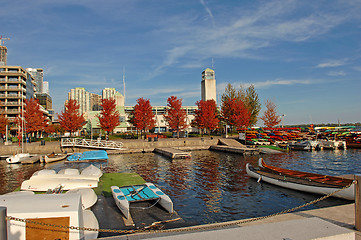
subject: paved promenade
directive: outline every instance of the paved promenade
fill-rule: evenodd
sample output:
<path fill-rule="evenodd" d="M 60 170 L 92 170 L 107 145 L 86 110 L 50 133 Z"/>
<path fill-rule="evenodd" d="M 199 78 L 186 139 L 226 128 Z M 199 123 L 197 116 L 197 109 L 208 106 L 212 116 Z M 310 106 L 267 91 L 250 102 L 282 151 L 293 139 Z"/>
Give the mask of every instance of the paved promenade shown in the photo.
<path fill-rule="evenodd" d="M 233 225 L 236 221 L 224 223 L 204 225 L 178 229 L 169 232 L 151 233 L 144 233 L 114 237 L 101 238 L 108 240 L 123 240 L 127 239 L 131 240 L 142 239 L 174 239 L 199 240 L 203 239 L 212 240 L 220 239 L 224 240 L 228 239 L 261 240 L 300 240 L 317 239 L 342 240 L 361 239 L 361 232 L 354 230 L 355 220 L 355 208 L 354 204 L 348 204 L 339 206 L 291 213 L 280 215 L 244 224 L 239 224 Z"/>

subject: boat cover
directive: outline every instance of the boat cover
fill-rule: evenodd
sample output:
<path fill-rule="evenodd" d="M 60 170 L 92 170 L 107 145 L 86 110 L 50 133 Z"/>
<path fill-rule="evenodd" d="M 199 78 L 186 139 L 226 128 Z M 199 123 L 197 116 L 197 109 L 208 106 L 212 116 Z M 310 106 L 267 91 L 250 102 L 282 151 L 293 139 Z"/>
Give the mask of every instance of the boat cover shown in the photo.
<path fill-rule="evenodd" d="M 104 150 L 98 150 L 94 151 L 88 151 L 81 153 L 75 153 L 68 157 L 67 160 L 70 161 L 78 161 L 89 160 L 93 160 L 108 159 L 108 155 L 106 151 Z"/>

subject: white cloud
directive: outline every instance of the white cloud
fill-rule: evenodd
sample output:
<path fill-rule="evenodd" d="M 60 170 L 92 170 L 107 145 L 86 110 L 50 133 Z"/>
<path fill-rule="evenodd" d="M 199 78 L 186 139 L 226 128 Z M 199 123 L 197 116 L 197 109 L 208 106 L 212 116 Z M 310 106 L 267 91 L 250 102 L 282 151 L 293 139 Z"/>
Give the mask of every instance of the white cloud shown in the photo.
<path fill-rule="evenodd" d="M 345 65 L 347 60 L 331 60 L 324 62 L 317 65 L 316 68 L 325 68 L 336 67 Z"/>
<path fill-rule="evenodd" d="M 327 74 L 330 76 L 344 76 L 347 74 L 343 71 L 331 71 Z"/>
<path fill-rule="evenodd" d="M 233 86 L 238 89 L 241 84 L 243 88 L 247 88 L 251 85 L 253 84 L 257 89 L 261 88 L 265 88 L 274 86 L 287 85 L 301 85 L 318 84 L 322 82 L 323 82 L 323 80 L 309 79 L 289 80 L 283 79 L 277 79 L 273 80 L 266 80 L 268 81 L 250 83 L 238 82 L 232 83 Z M 217 92 L 224 92 L 225 89 L 228 84 L 229 83 L 220 83 L 218 84 L 217 85 Z"/>

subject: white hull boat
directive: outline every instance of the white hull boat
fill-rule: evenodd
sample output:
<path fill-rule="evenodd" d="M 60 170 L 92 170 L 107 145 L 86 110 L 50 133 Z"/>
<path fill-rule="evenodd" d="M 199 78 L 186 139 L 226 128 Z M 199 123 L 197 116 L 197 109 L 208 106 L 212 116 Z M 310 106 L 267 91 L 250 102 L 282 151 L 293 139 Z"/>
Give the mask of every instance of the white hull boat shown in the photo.
<path fill-rule="evenodd" d="M 117 206 L 126 218 L 129 218 L 130 214 L 130 203 L 135 202 L 151 200 L 157 200 L 160 205 L 167 211 L 170 213 L 173 213 L 173 203 L 169 196 L 165 194 L 157 187 L 151 183 L 146 183 L 143 185 L 131 186 L 118 188 L 117 186 L 112 186 L 111 189 L 113 197 Z"/>
<path fill-rule="evenodd" d="M 89 179 L 82 179 L 60 178 L 50 178 L 38 177 L 40 178 L 31 179 L 23 181 L 21 185 L 21 190 L 32 191 L 47 191 L 50 189 L 55 189 L 60 187 L 60 185 L 63 190 L 68 190 L 80 188 L 95 188 L 99 185 L 97 180 Z"/>
<path fill-rule="evenodd" d="M 30 154 L 28 153 L 19 153 L 14 155 L 13 155 L 7 158 L 6 157 L 6 162 L 10 164 L 21 163 L 21 160 L 30 157 Z"/>
<path fill-rule="evenodd" d="M 8 216 L 31 220 L 42 223 L 64 226 L 84 227 L 98 229 L 99 225 L 95 216 L 88 210 L 83 210 L 81 206 L 81 196 L 78 194 L 36 194 L 34 195 L 21 196 L 15 195 L 4 195 L 0 196 L 0 201 L 1 205 L 6 207 Z M 8 221 L 8 240 L 24 240 L 28 238 L 36 238 L 40 236 L 45 236 L 49 239 L 93 239 L 98 236 L 98 232 L 94 231 L 86 231 L 74 229 L 60 228 L 38 225 L 12 220 Z"/>
<path fill-rule="evenodd" d="M 247 174 L 251 177 L 259 180 L 259 182 L 262 181 L 273 184 L 278 186 L 300 191 L 302 191 L 317 194 L 326 195 L 334 192 L 345 187 L 350 185 L 354 180 L 343 178 L 304 172 L 297 171 L 279 168 L 266 165 L 261 158 L 259 161 L 259 169 L 254 168 L 247 162 L 246 168 Z M 336 197 L 348 200 L 355 200 L 355 194 L 354 183 L 351 186 L 333 195 L 335 197 Z"/>
<path fill-rule="evenodd" d="M 54 179 L 79 179 L 94 180 L 99 181 L 99 179 L 102 175 L 102 171 L 98 168 L 93 165 L 91 165 L 81 171 L 80 173 L 78 169 L 73 169 L 69 168 L 60 170 L 57 174 L 55 170 L 48 169 L 44 169 L 37 171 L 29 178 L 33 180 L 41 178 Z"/>
<path fill-rule="evenodd" d="M 88 209 L 94 205 L 97 201 L 97 196 L 92 188 L 79 188 L 77 189 L 72 189 L 66 192 L 65 194 L 77 194 L 81 196 L 82 205 L 83 209 Z"/>

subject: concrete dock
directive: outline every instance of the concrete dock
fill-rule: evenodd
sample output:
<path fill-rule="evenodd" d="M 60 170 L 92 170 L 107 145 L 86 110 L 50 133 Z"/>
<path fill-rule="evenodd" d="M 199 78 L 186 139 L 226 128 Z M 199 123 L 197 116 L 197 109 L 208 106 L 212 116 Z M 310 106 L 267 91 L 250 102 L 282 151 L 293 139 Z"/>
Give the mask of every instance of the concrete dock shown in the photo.
<path fill-rule="evenodd" d="M 248 147 L 242 144 L 234 139 L 222 139 L 222 138 L 218 140 L 218 144 L 216 145 L 211 145 L 209 149 L 211 150 L 227 152 L 240 154 L 244 155 L 248 155 L 259 154 L 259 149 L 250 147 Z"/>
<path fill-rule="evenodd" d="M 183 239 L 196 240 L 203 239 L 212 240 L 221 239 L 270 240 L 290 239 L 295 240 L 324 239 L 343 239 L 348 240 L 361 239 L 361 232 L 354 230 L 355 220 L 355 204 L 348 204 L 339 206 L 278 215 L 260 220 L 246 223 L 240 223 L 240 221 L 236 221 L 212 224 L 167 230 L 163 232 L 147 233 L 140 233 L 113 237 L 103 238 L 109 240 L 130 239 L 128 240 L 145 239 Z M 244 221 L 253 219 L 241 220 Z"/>
<path fill-rule="evenodd" d="M 168 157 L 172 159 L 180 159 L 191 158 L 191 154 L 190 152 L 186 152 L 178 149 L 172 148 L 155 148 L 154 151 L 155 152 Z"/>

